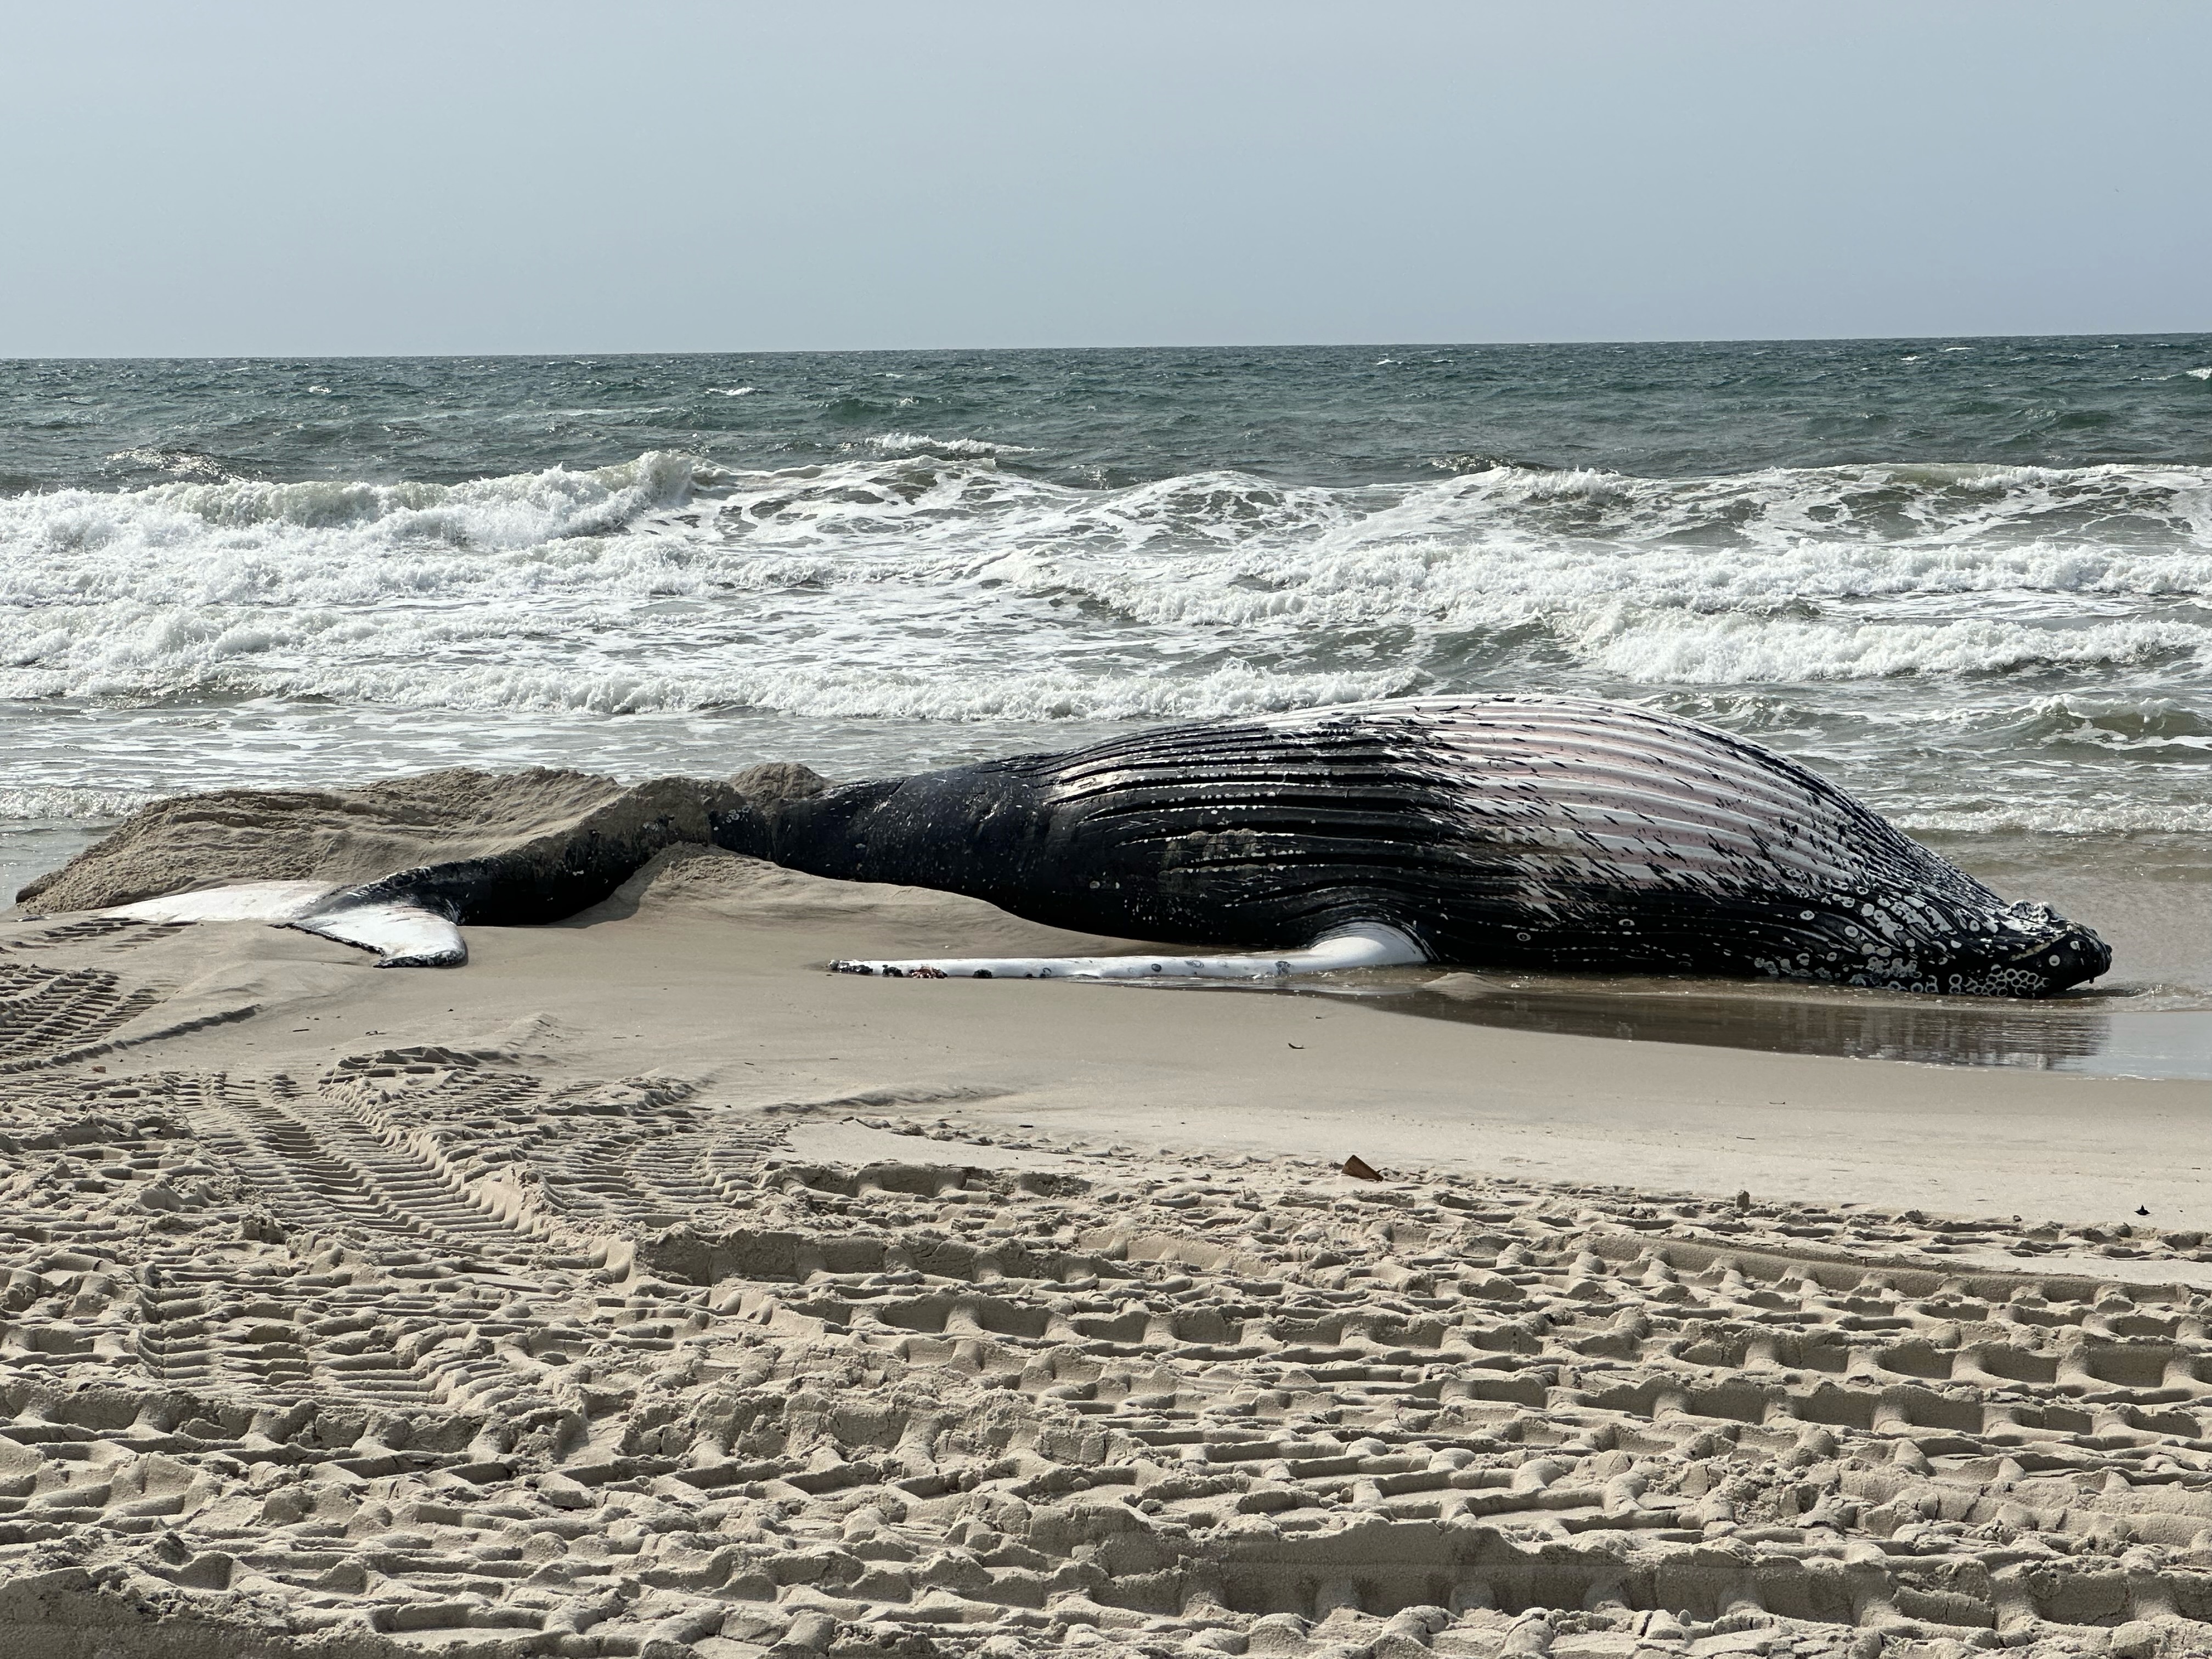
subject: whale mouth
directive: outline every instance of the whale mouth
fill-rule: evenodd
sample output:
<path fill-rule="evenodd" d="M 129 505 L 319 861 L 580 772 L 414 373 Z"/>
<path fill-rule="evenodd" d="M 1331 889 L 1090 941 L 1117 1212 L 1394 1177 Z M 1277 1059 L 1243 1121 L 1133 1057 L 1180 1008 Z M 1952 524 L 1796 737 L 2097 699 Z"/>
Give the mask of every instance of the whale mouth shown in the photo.
<path fill-rule="evenodd" d="M 2043 994 L 2052 994 L 2098 978 L 2109 969 L 2112 961 L 2112 949 L 2098 934 L 2084 927 L 2069 926 L 2009 957 L 2008 965 L 2018 971 L 2033 975 L 2044 984 Z"/>

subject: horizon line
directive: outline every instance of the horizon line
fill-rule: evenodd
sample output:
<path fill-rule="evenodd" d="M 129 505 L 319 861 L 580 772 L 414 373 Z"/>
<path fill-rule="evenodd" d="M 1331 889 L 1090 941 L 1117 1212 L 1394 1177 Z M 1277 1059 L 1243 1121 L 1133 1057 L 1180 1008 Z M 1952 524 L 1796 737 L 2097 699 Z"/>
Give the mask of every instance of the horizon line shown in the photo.
<path fill-rule="evenodd" d="M 409 361 L 483 359 L 547 361 L 584 359 L 897 355 L 968 355 L 1051 352 L 1177 352 L 1389 349 L 1518 349 L 1543 347 L 1827 345 L 1947 341 L 2176 340 L 2212 336 L 2212 327 L 2190 329 L 2098 331 L 1893 334 L 1438 341 L 1407 340 L 1285 341 L 1263 343 L 1053 345 L 961 345 L 624 349 L 236 352 L 0 354 L 0 363 Z"/>

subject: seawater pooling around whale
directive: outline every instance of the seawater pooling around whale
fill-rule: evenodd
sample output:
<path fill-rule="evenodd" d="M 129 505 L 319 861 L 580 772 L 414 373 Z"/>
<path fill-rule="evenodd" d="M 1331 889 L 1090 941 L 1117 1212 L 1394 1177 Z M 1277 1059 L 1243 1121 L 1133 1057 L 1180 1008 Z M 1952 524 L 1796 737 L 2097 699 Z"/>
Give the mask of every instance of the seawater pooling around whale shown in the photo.
<path fill-rule="evenodd" d="M 1926 1064 L 2003 1067 L 2105 1076 L 2212 1081 L 2212 1010 L 2136 1011 L 2127 996 L 2083 991 L 2032 1004 L 1963 998 L 1908 996 L 1852 988 L 1756 986 L 1729 981 L 1577 975 L 1407 973 L 1388 970 L 1342 977 L 1338 982 L 1273 988 L 1285 994 L 1352 998 L 1403 1014 L 1528 1031 Z"/>

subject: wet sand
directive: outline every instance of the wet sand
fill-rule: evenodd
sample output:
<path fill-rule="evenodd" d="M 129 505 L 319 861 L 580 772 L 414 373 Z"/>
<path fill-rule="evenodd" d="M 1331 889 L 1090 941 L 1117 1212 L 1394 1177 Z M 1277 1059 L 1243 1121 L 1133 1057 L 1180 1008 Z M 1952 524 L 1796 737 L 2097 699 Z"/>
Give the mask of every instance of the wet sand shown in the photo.
<path fill-rule="evenodd" d="M 557 928 L 472 931 L 467 969 L 389 972 L 330 942 L 256 927 L 0 922 L 0 1620 L 32 1654 L 1047 1654 L 1075 1646 L 1264 1654 L 1961 1653 L 1994 1641 L 2033 1653 L 2212 1651 L 2212 1265 L 2203 1085 L 1614 1040 L 1406 1016 L 1358 1000 L 1039 982 L 878 981 L 820 973 L 829 957 L 1093 947 L 945 896 L 817 882 L 720 855 L 665 857 L 599 910 Z M 1383 1181 L 1337 1173 L 1357 1153 Z"/>

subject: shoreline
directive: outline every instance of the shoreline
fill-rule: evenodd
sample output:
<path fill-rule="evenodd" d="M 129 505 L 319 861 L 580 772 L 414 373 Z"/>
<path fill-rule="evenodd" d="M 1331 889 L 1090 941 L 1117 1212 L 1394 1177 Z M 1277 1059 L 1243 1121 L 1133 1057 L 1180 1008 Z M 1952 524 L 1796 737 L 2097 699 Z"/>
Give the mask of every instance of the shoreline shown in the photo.
<path fill-rule="evenodd" d="M 2073 1224 L 2120 1224 L 2147 1205 L 2156 1225 L 2212 1231 L 2212 1200 L 2192 1191 L 2199 1168 L 2173 1160 L 2172 1137 L 2203 1110 L 2197 1081 L 1940 1064 L 1547 1031 L 1456 1017 L 1492 996 L 1462 975 L 1382 973 L 1350 978 L 1413 982 L 1409 995 L 1331 994 L 1327 989 L 1036 981 L 893 981 L 827 974 L 831 958 L 949 953 L 1075 954 L 1127 945 L 1018 921 L 981 902 L 923 890 L 818 880 L 720 853 L 672 849 L 602 905 L 548 927 L 471 927 L 467 968 L 380 972 L 363 951 L 250 923 L 153 929 L 182 963 L 169 974 L 211 1024 L 148 1049 L 166 1066 L 313 1066 L 339 1057 L 325 1032 L 404 1032 L 410 1042 L 460 1046 L 526 1025 L 554 1053 L 612 1063 L 646 1042 L 658 1066 L 757 1103 L 918 1091 L 981 1121 L 1008 1111 L 1079 1115 L 1094 1127 L 1241 1151 L 1293 1145 L 1318 1158 L 1333 1147 L 1449 1170 L 1597 1182 L 1632 1147 L 1647 1184 L 1723 1197 L 1744 1189 L 1866 1205 L 1892 1200 L 1955 1214 L 2034 1212 Z M 1826 988 L 1742 987 L 1789 1006 Z M 1972 1013 L 1999 1018 L 2048 1011 L 1975 1000 Z M 4 932 L 80 927 L 83 917 L 0 922 Z M 241 1024 L 224 1018 L 245 988 L 259 1012 Z M 836 1031 L 836 1054 L 817 1052 L 823 1031 Z M 1934 1013 L 1966 1000 L 1927 999 Z"/>

